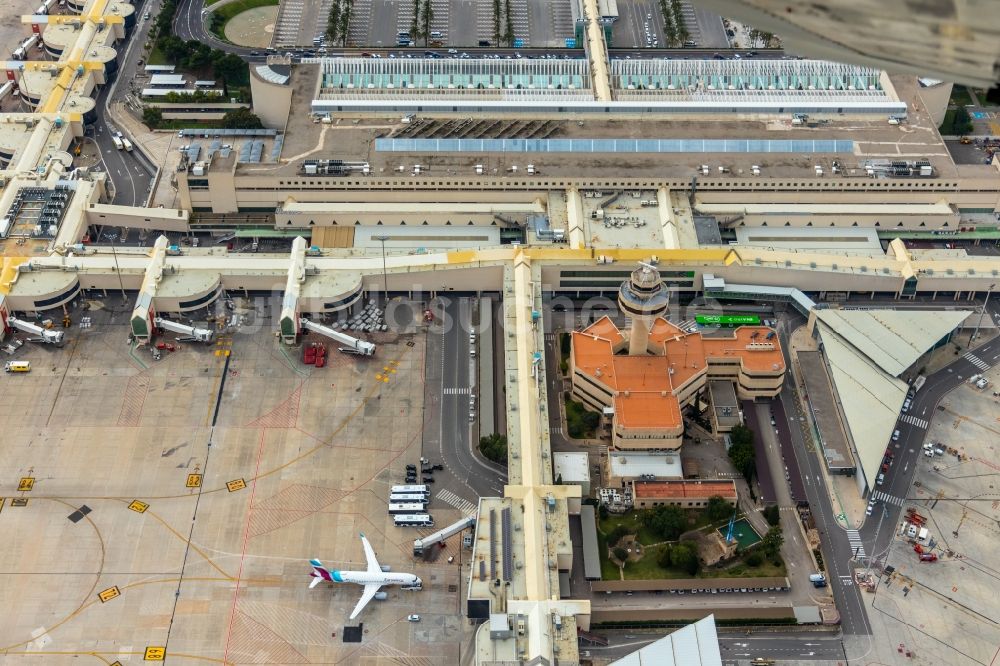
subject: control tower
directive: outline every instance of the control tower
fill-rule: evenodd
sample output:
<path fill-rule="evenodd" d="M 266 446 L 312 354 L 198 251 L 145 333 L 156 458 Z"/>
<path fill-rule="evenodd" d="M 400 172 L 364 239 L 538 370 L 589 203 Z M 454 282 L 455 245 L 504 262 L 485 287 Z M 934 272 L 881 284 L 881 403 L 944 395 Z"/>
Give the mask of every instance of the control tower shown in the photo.
<path fill-rule="evenodd" d="M 629 341 L 629 355 L 634 356 L 647 354 L 648 336 L 654 320 L 665 315 L 668 303 L 668 295 L 662 284 L 658 270 L 650 264 L 641 263 L 632 273 L 630 279 L 623 282 L 619 290 L 618 303 L 621 311 L 631 317 L 632 323 Z"/>

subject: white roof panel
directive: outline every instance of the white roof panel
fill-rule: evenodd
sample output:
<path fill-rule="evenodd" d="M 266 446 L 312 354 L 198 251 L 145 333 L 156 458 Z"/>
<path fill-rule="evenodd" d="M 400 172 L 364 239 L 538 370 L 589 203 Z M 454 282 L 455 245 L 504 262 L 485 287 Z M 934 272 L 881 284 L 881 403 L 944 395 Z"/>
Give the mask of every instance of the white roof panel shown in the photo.
<path fill-rule="evenodd" d="M 723 666 L 713 614 L 695 623 L 684 627 L 663 638 L 611 663 L 609 666 Z"/>
<path fill-rule="evenodd" d="M 956 328 L 968 315 L 967 311 L 957 310 L 925 311 L 884 309 L 880 310 L 853 310 L 825 309 L 817 311 L 817 317 L 840 335 L 850 344 L 890 375 L 898 377 L 929 349 Z"/>
<path fill-rule="evenodd" d="M 881 463 L 884 451 L 896 426 L 908 387 L 906 383 L 887 373 L 820 321 L 818 325 L 824 345 L 824 352 L 831 372 L 831 376 L 844 413 L 860 466 L 870 488 L 874 486 L 874 481 Z"/>

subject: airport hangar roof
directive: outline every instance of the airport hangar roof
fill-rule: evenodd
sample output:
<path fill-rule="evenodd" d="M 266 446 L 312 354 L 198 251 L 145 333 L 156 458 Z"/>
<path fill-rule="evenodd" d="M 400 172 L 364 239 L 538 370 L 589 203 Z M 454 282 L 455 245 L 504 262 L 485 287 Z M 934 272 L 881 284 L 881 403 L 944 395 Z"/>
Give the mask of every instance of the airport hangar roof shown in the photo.
<path fill-rule="evenodd" d="M 700 620 L 686 626 L 665 637 L 613 662 L 608 666 L 722 666 L 721 653 L 713 614 Z"/>
<path fill-rule="evenodd" d="M 817 318 L 835 331 L 857 349 L 870 358 L 886 373 L 898 377 L 929 349 L 962 323 L 969 313 L 964 310 L 936 311 L 931 312 L 923 311 L 885 309 L 869 310 L 821 309 L 816 311 Z"/>
<path fill-rule="evenodd" d="M 817 310 L 818 326 L 824 346 L 824 353 L 862 472 L 871 488 L 877 475 L 885 448 L 897 423 L 909 385 L 898 377 L 922 355 L 963 321 L 968 313 L 964 311 L 907 311 L 887 310 Z"/>

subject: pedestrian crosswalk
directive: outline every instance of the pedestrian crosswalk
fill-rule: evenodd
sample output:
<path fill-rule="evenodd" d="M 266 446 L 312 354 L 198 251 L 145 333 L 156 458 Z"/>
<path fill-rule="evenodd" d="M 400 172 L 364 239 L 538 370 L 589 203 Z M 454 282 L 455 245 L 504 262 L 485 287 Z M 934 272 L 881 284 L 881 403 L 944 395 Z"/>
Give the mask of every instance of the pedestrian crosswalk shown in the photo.
<path fill-rule="evenodd" d="M 462 513 L 467 515 L 473 513 L 476 509 L 476 505 L 469 501 L 460 497 L 453 492 L 446 489 L 442 489 L 437 493 L 436 497 L 442 501 L 453 506 L 461 511 Z"/>
<path fill-rule="evenodd" d="M 866 556 L 863 544 L 858 530 L 846 530 L 847 535 L 853 556 L 856 558 L 862 558 Z"/>
<path fill-rule="evenodd" d="M 984 371 L 989 370 L 991 366 L 986 362 L 975 355 L 973 353 L 969 352 L 962 357 L 967 360 L 979 369 L 979 370 Z"/>
<path fill-rule="evenodd" d="M 446 387 L 443 391 L 443 395 L 466 395 L 470 394 L 470 387 Z"/>
<path fill-rule="evenodd" d="M 553 426 L 555 427 L 550 427 L 550 433 L 553 434 L 563 435 L 563 430 L 561 426 Z"/>
<path fill-rule="evenodd" d="M 907 423 L 921 429 L 927 429 L 928 425 L 928 421 L 919 417 L 909 414 L 903 414 L 900 419 L 902 422 Z"/>
<path fill-rule="evenodd" d="M 876 490 L 872 495 L 872 499 L 877 502 L 882 502 L 898 506 L 902 506 L 904 503 L 904 499 L 889 494 L 882 491 Z"/>

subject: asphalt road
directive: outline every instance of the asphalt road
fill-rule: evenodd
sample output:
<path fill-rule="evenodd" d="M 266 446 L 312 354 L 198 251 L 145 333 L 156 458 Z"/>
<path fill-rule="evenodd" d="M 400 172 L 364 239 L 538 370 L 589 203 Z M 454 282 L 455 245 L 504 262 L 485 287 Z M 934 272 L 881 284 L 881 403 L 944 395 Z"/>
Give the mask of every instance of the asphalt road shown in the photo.
<path fill-rule="evenodd" d="M 805 483 L 806 495 L 820 535 L 820 546 L 827 572 L 829 587 L 841 616 L 841 628 L 843 633 L 849 635 L 871 635 L 871 628 L 859 588 L 854 584 L 851 560 L 853 555 L 846 533 L 836 521 L 835 511 L 831 504 L 821 457 L 816 452 L 807 450 L 799 419 L 793 387 L 794 381 L 789 374 L 779 396 L 787 416 L 786 423 L 778 426 L 782 436 L 790 437 Z M 778 327 L 783 349 L 788 363 L 788 332 L 805 322 L 797 315 L 790 320 L 786 317 L 780 318 Z"/>
<path fill-rule="evenodd" d="M 95 142 L 101 154 L 102 167 L 114 183 L 115 193 L 111 202 L 120 205 L 141 206 L 146 203 L 153 176 L 144 161 L 135 153 L 116 149 L 111 137 L 114 129 L 121 129 L 110 124 L 107 115 L 107 107 L 112 91 L 118 100 L 124 95 L 129 81 L 134 77 L 137 62 L 132 56 L 136 48 L 135 43 L 143 41 L 149 23 L 140 20 L 137 30 L 129 37 L 125 48 L 118 51 L 117 57 L 119 69 L 114 78 L 100 90 L 96 98 L 97 119 L 93 126 L 87 130 L 86 137 Z M 141 4 L 135 9 L 141 15 L 144 10 Z"/>
<path fill-rule="evenodd" d="M 896 425 L 900 431 L 900 441 L 893 444 L 895 455 L 884 484 L 873 488 L 899 498 L 906 498 L 911 489 L 914 474 L 922 453 L 922 445 L 926 436 L 926 428 L 900 420 Z M 981 369 L 965 357 L 964 350 L 950 365 L 927 377 L 925 384 L 916 394 L 908 414 L 928 422 L 934 417 L 937 405 L 944 396 L 974 374 L 981 373 Z M 875 511 L 860 531 L 867 554 L 877 558 L 886 552 L 906 505 L 905 501 L 902 506 L 886 503 L 877 504 Z M 1000 360 L 1000 337 L 971 350 L 974 356 L 992 366 Z"/>
<path fill-rule="evenodd" d="M 733 633 L 720 630 L 718 636 L 723 663 L 727 665 L 744 664 L 757 657 L 786 661 L 842 661 L 846 659 L 840 637 L 826 633 L 813 633 L 799 632 L 773 633 L 766 630 L 750 635 L 743 632 Z M 605 647 L 587 646 L 581 648 L 581 656 L 586 656 L 583 652 L 589 652 L 589 656 L 604 659 L 619 659 L 661 638 L 661 635 L 641 633 L 631 634 L 624 632 L 608 634 L 609 645 Z"/>
<path fill-rule="evenodd" d="M 476 388 L 472 379 L 474 359 L 470 357 L 469 337 L 472 299 L 446 297 L 433 300 L 431 308 L 435 313 L 437 325 L 431 328 L 427 342 L 424 435 L 424 456 L 441 462 L 463 488 L 452 488 L 453 492 L 472 501 L 482 496 L 502 496 L 507 471 L 474 455 L 471 450 L 473 424 L 469 420 L 469 393 Z"/>

